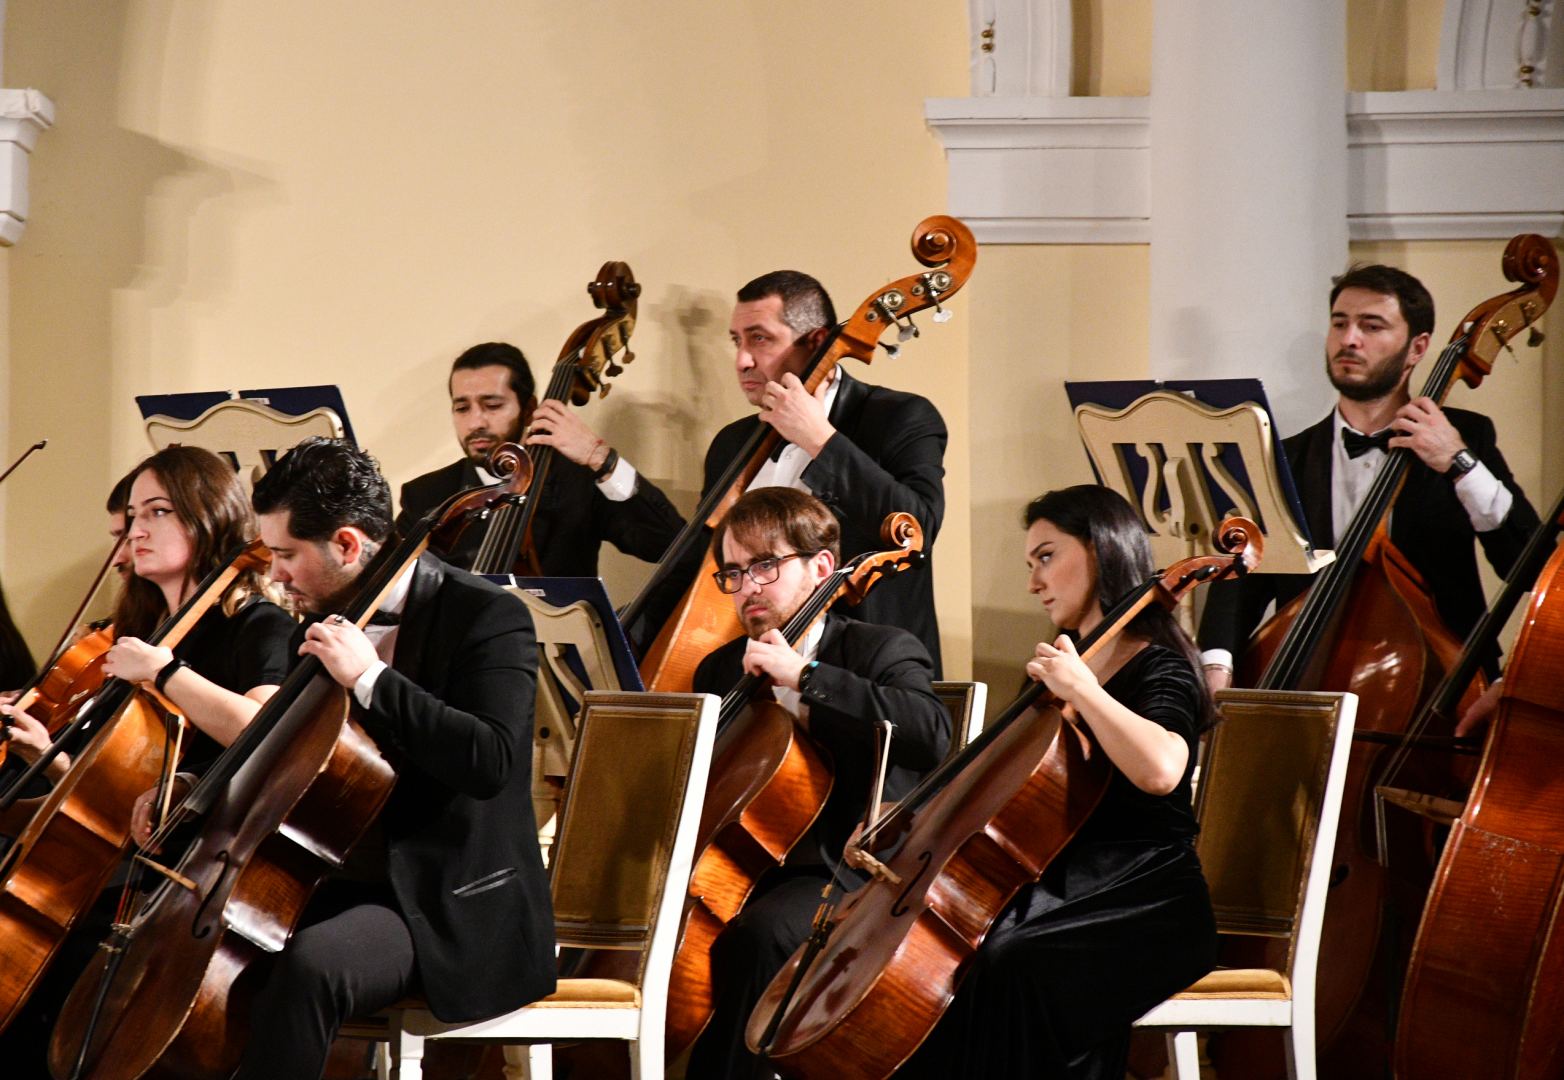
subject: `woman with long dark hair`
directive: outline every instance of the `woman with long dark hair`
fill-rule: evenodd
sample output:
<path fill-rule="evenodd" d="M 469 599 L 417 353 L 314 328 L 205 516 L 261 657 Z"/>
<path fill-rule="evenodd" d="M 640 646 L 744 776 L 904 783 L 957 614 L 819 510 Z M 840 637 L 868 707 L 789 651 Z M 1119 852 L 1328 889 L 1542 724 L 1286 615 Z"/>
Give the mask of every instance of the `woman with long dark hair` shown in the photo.
<path fill-rule="evenodd" d="M 194 726 L 185 739 L 184 768 L 201 771 L 250 721 L 283 680 L 289 667 L 288 642 L 295 624 L 291 616 L 271 600 L 262 574 L 244 572 L 173 650 L 144 640 L 191 596 L 200 582 L 257 535 L 252 511 L 233 468 L 210 451 L 174 445 L 147 458 L 133 473 L 126 512 L 126 541 L 132 564 L 112 617 L 116 639 L 105 660 L 105 672 L 133 682 L 155 684 Z M 0 1041 L 0 1058 L 7 1062 L 7 1075 L 45 1076 L 48 1038 L 61 1002 L 108 928 L 119 889 L 111 886 L 75 927 Z M 1 705 L 14 748 L 24 760 L 35 761 L 51 740 L 41 722 L 9 705 Z M 57 779 L 71 766 L 68 753 L 54 759 L 47 774 Z"/>
<path fill-rule="evenodd" d="M 204 616 L 175 649 L 152 645 L 145 640 L 193 594 L 199 582 L 256 535 L 250 505 L 232 467 L 210 451 L 176 444 L 148 457 L 131 475 L 126 513 L 126 539 L 131 568 L 112 615 L 116 642 L 105 657 L 104 672 L 133 682 L 152 683 L 193 723 L 196 733 L 186 751 L 186 761 L 200 767 L 238 734 L 280 684 L 288 669 L 287 643 L 295 622 L 272 598 L 264 575 L 249 570 L 239 576 L 216 607 Z M 35 760 L 50 741 L 42 725 L 28 715 L 0 705 L 12 725 L 10 738 L 23 760 Z M 62 753 L 50 767 L 51 776 L 63 775 L 70 758 Z"/>
<path fill-rule="evenodd" d="M 1074 641 L 1100 625 L 1107 611 L 1154 572 L 1144 525 L 1129 504 L 1106 487 L 1080 486 L 1050 492 L 1030 502 L 1024 514 L 1029 586 L 1062 634 L 1036 645 L 1026 673 L 1071 707 L 1112 766 L 1106 793 L 1093 814 L 1035 884 L 1025 887 L 993 926 L 935 1031 L 898 1076 L 1122 1080 L 1133 1019 L 1209 971 L 1215 960 L 1216 934 L 1207 887 L 1192 845 L 1197 829 L 1190 802 L 1198 736 L 1215 715 L 1194 647 L 1168 612 L 1152 604 L 1089 662 L 1081 660 Z"/>

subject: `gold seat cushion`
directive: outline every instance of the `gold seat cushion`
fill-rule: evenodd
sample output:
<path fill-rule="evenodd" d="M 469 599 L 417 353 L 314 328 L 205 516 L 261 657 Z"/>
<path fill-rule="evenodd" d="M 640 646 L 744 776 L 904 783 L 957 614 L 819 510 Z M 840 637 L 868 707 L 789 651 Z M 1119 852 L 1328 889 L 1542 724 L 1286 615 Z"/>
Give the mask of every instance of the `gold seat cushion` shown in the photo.
<path fill-rule="evenodd" d="M 1289 979 L 1279 972 L 1269 969 L 1218 969 L 1206 975 L 1184 991 L 1173 995 L 1174 1000 L 1201 999 L 1226 999 L 1249 998 L 1280 1000 L 1290 999 L 1292 995 Z"/>
<path fill-rule="evenodd" d="M 567 978 L 559 980 L 554 993 L 532 1004 L 530 1008 L 614 1007 L 637 1008 L 641 1003 L 640 992 L 634 984 L 622 980 L 593 978 Z"/>

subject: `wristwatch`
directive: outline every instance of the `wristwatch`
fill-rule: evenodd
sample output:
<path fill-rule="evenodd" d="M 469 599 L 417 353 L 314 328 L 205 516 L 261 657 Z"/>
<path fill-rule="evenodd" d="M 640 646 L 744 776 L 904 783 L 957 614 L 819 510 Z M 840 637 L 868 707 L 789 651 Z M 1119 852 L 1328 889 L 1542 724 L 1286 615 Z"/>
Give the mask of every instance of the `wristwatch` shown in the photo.
<path fill-rule="evenodd" d="M 806 663 L 802 669 L 798 678 L 798 691 L 801 695 L 806 693 L 808 685 L 815 671 L 819 665 L 818 660 Z"/>
<path fill-rule="evenodd" d="M 1472 470 L 1478 465 L 1478 460 L 1468 449 L 1462 448 L 1454 454 L 1450 465 L 1443 475 L 1453 483 Z"/>

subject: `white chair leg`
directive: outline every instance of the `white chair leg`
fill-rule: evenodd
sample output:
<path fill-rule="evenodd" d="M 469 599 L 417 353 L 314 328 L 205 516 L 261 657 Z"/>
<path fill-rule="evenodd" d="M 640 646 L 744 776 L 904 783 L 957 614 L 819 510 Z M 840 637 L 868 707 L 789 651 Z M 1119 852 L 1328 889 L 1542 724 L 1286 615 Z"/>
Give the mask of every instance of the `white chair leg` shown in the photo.
<path fill-rule="evenodd" d="M 1289 1080 L 1316 1080 L 1315 1039 L 1312 1011 L 1299 1009 L 1295 1001 L 1293 1023 L 1286 1031 L 1286 1067 Z"/>
<path fill-rule="evenodd" d="M 390 1080 L 391 1073 L 390 1054 L 389 1044 L 385 1042 L 375 1042 L 374 1047 L 374 1069 L 377 1080 Z"/>
<path fill-rule="evenodd" d="M 552 1046 L 548 1043 L 532 1043 L 534 1044 L 506 1045 L 502 1047 L 504 1062 L 503 1073 L 507 1080 L 552 1080 Z"/>
<path fill-rule="evenodd" d="M 1196 1032 L 1189 1030 L 1170 1032 L 1165 1036 L 1167 1051 L 1174 1080 L 1200 1080 L 1199 1052 Z"/>
<path fill-rule="evenodd" d="M 388 1050 L 392 1080 L 422 1080 L 422 1061 L 425 1051 L 424 1037 L 412 1035 L 402 1030 L 398 1017 L 393 1017 L 390 1030 Z"/>

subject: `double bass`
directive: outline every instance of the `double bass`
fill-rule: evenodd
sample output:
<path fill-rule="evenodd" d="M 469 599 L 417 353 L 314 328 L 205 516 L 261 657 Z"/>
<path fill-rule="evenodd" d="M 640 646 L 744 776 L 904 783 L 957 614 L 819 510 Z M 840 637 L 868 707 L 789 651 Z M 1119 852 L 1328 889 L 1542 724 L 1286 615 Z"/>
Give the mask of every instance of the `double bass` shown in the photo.
<path fill-rule="evenodd" d="M 1306 592 L 1260 628 L 1240 664 L 1235 684 L 1268 690 L 1347 690 L 1359 695 L 1357 727 L 1349 763 L 1322 939 L 1315 1012 L 1323 1069 L 1334 1075 L 1378 1075 L 1388 1050 L 1386 999 L 1400 978 L 1392 970 L 1396 945 L 1387 935 L 1386 899 L 1398 894 L 1415 907 L 1427 885 L 1428 839 L 1421 829 L 1403 829 L 1388 839 L 1403 854 L 1389 861 L 1408 870 L 1408 880 L 1386 873 L 1376 828 L 1372 784 L 1392 750 L 1383 745 L 1403 734 L 1442 675 L 1458 663 L 1462 644 L 1443 624 L 1426 581 L 1390 540 L 1387 520 L 1415 457 L 1409 449 L 1391 447 L 1358 511 L 1336 543 L 1336 561 L 1319 573 Z M 1533 234 L 1511 239 L 1501 260 L 1505 278 L 1521 286 L 1477 304 L 1459 323 L 1424 384 L 1422 394 L 1442 404 L 1458 378 L 1474 388 L 1482 384 L 1500 350 L 1548 309 L 1557 287 L 1558 261 L 1551 242 Z M 1432 793 L 1461 790 L 1465 782 L 1448 755 L 1419 750 L 1417 786 Z M 1255 1071 L 1256 1040 L 1234 1032 L 1212 1047 L 1217 1067 Z M 1224 962 L 1256 967 L 1253 959 L 1234 952 Z"/>
<path fill-rule="evenodd" d="M 801 379 L 806 390 L 813 393 L 830 378 L 841 360 L 848 358 L 871 363 L 882 336 L 893 328 L 902 342 L 919 334 L 910 316 L 934 307 L 936 320 L 943 321 L 941 305 L 965 285 L 975 262 L 978 248 L 969 229 L 956 218 L 937 214 L 918 223 L 911 238 L 912 255 L 929 270 L 897 280 L 868 296 L 847 321 L 834 328 L 809 362 Z M 642 657 L 641 675 L 648 691 L 688 691 L 696 666 L 712 650 L 742 634 L 731 605 L 711 581 L 715 563 L 708 551 L 675 607 Z M 620 620 L 630 629 L 662 617 L 656 607 L 696 559 L 708 536 L 748 487 L 782 439 L 769 425 L 760 424 L 710 489 Z M 900 345 L 885 345 L 894 358 Z"/>
<path fill-rule="evenodd" d="M 199 834 L 175 867 L 156 867 L 163 879 L 130 919 L 116 926 L 106 951 L 79 979 L 62 1009 L 50 1047 L 50 1068 L 57 1076 L 133 1080 L 157 1066 L 158 1075 L 202 1080 L 231 1074 L 245 1045 L 254 983 L 250 965 L 264 955 L 282 951 L 318 882 L 343 864 L 389 798 L 397 774 L 376 743 L 349 715 L 351 697 L 312 655 L 301 660 L 270 699 L 171 813 L 148 847 L 156 849 L 183 822 L 204 815 Z M 530 479 L 529 458 L 515 446 L 516 471 L 508 488 L 482 488 L 457 494 L 415 526 L 399 544 L 385 544 L 361 573 L 342 617 L 363 626 L 437 534 L 438 539 Z"/>
<path fill-rule="evenodd" d="M 635 358 L 628 345 L 637 317 L 637 303 L 641 288 L 628 264 L 618 261 L 605 262 L 586 288 L 596 307 L 605 313 L 579 325 L 566 340 L 555 363 L 544 399 L 584 406 L 593 396 L 606 397 L 612 386 L 608 382 Z M 521 574 L 535 576 L 543 574 L 531 535 L 540 495 L 545 489 L 556 451 L 550 446 L 532 446 L 528 451 L 532 465 L 532 477 L 526 493 L 516 493 L 495 503 L 486 514 L 486 532 L 471 571 L 478 574 Z"/>
<path fill-rule="evenodd" d="M 1564 523 L 1563 497 L 1540 527 L 1506 586 L 1506 600 L 1536 582 L 1503 678 L 1498 709 L 1487 731 L 1476 779 L 1444 846 L 1412 950 L 1402 994 L 1393 1061 L 1395 1075 L 1410 1080 L 1458 1080 L 1479 1075 L 1504 1080 L 1556 1077 L 1564 1072 L 1564 870 L 1564 787 L 1557 767 L 1564 758 L 1564 549 L 1554 542 Z M 1499 624 L 1505 613 L 1492 611 Z"/>
<path fill-rule="evenodd" d="M 770 683 L 763 676 L 745 675 L 723 698 L 708 787 L 698 830 L 688 898 L 667 995 L 667 1050 L 670 1061 L 691 1046 L 709 1022 L 714 1009 L 711 949 L 718 935 L 742 910 L 762 875 L 782 863 L 821 813 L 834 782 L 832 764 L 780 704 L 759 696 Z M 795 648 L 840 596 L 856 604 L 881 577 L 904 570 L 920 557 L 923 537 L 915 519 L 908 513 L 895 513 L 882 523 L 882 537 L 889 550 L 863 554 L 834 569 L 780 631 Z"/>
<path fill-rule="evenodd" d="M 916 1050 L 946 1009 L 972 956 L 1020 888 L 1038 879 L 1093 812 L 1113 775 L 1103 752 L 1090 744 L 1090 733 L 1065 720 L 1041 682 L 1026 689 L 976 740 L 935 770 L 857 843 L 874 872 L 869 882 L 848 896 L 839 913 L 824 913 L 813 936 L 776 976 L 752 1014 L 746 1033 L 748 1045 L 789 1075 L 844 1080 L 874 1080 L 888 1076 Z M 1259 551 L 1259 529 L 1252 523 L 1235 517 L 1223 523 L 1218 548 L 1229 555 L 1188 558 L 1149 579 L 1112 608 L 1079 646 L 1083 660 L 1098 654 L 1149 603 L 1171 606 L 1199 584 L 1243 572 L 1246 550 Z M 869 851 L 887 837 L 899 844 L 882 864 Z"/>

